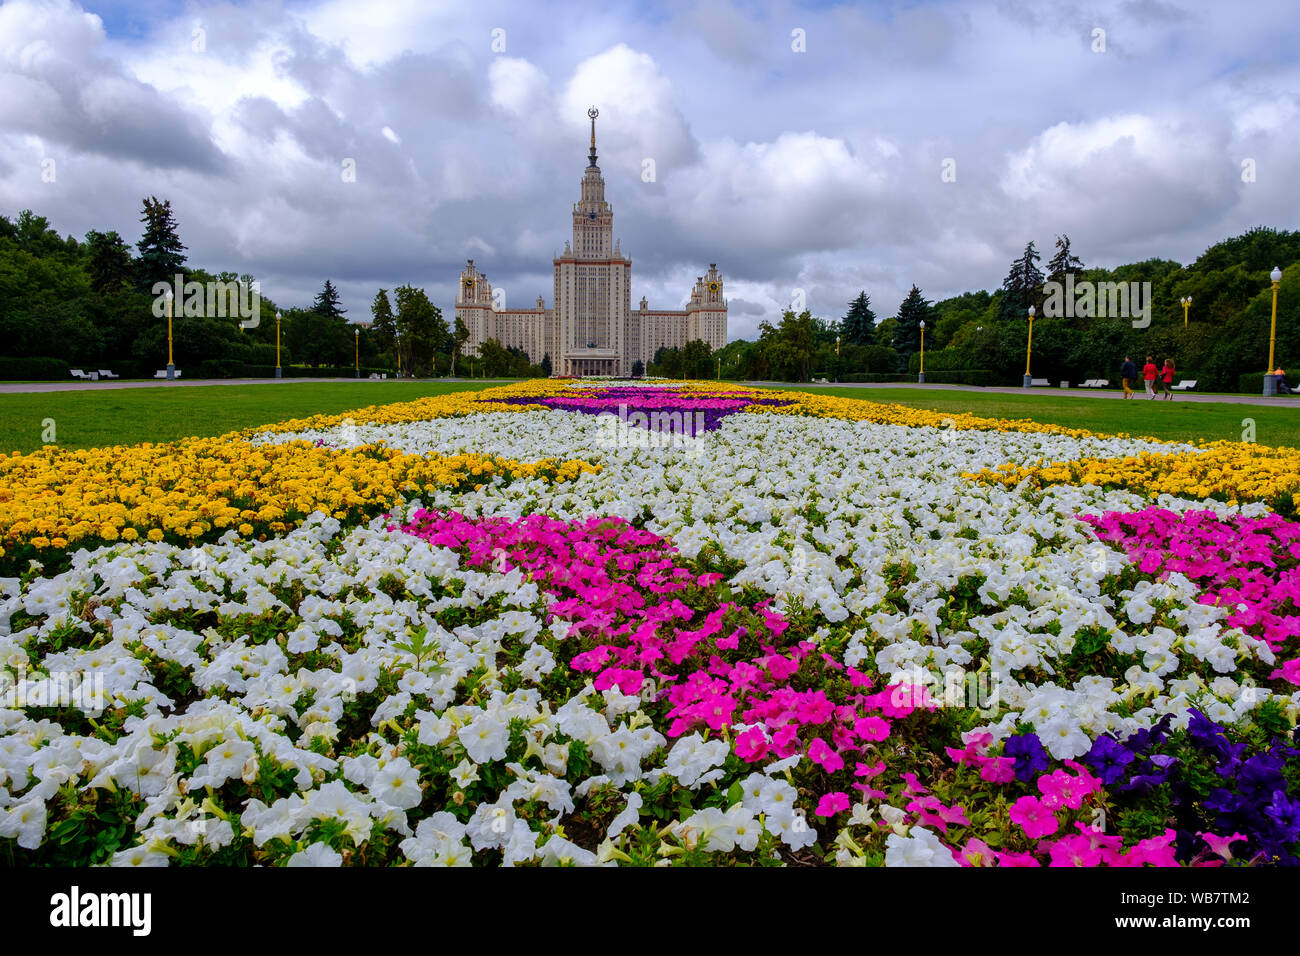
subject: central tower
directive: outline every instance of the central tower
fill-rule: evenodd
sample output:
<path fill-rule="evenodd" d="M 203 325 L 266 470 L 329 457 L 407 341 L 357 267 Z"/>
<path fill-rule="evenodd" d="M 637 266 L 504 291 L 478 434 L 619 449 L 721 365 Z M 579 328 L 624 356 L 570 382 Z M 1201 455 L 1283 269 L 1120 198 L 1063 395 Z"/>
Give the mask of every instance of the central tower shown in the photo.
<path fill-rule="evenodd" d="M 627 320 L 630 310 L 630 260 L 623 256 L 612 236 L 613 211 L 605 197 L 605 184 L 597 163 L 595 128 L 598 111 L 594 106 L 587 111 L 591 126 L 588 162 L 581 181 L 579 201 L 573 205 L 573 229 L 571 243 L 566 243 L 564 253 L 554 260 L 554 296 L 562 346 L 561 370 L 566 374 L 587 375 L 614 375 L 622 373 Z"/>

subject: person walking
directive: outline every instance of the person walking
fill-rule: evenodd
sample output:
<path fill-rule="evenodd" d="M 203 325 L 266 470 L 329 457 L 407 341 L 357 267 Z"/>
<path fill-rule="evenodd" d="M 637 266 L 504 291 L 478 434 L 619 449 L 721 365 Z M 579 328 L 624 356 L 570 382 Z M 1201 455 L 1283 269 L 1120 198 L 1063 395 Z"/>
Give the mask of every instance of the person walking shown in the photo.
<path fill-rule="evenodd" d="M 1277 367 L 1273 373 L 1277 378 L 1277 394 L 1284 394 L 1289 395 L 1297 393 L 1297 389 L 1289 386 L 1284 382 L 1285 372 L 1283 368 Z"/>
<path fill-rule="evenodd" d="M 1143 375 L 1144 385 L 1146 393 L 1150 399 L 1154 400 L 1156 396 L 1155 389 L 1155 384 L 1157 377 L 1157 369 L 1152 356 L 1148 355 L 1143 370 Z"/>
<path fill-rule="evenodd" d="M 1172 358 L 1166 358 L 1163 368 L 1160 374 L 1160 379 L 1162 391 L 1162 397 L 1166 400 L 1172 400 L 1172 385 L 1175 369 Z"/>
<path fill-rule="evenodd" d="M 1137 368 L 1130 356 L 1125 356 L 1124 360 L 1121 365 L 1120 373 L 1122 381 L 1123 391 L 1123 398 L 1128 399 L 1134 397 L 1134 393 L 1131 387 L 1132 383 L 1137 380 Z"/>

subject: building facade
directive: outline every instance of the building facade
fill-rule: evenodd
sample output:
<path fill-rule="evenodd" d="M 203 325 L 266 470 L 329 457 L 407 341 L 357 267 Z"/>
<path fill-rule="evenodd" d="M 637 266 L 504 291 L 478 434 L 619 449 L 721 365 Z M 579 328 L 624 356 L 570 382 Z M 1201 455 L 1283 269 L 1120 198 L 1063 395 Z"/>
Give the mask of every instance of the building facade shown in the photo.
<path fill-rule="evenodd" d="M 631 305 L 631 260 L 612 236 L 613 210 L 605 198 L 605 184 L 596 160 L 595 127 L 596 109 L 587 111 L 592 123 L 589 158 L 581 183 L 579 200 L 572 208 L 572 240 L 566 240 L 563 253 L 553 260 L 552 308 L 540 294 L 532 308 L 508 308 L 471 259 L 460 273 L 455 311 L 470 333 L 465 352 L 475 355 L 483 342 L 495 338 L 502 346 L 520 348 L 536 364 L 549 355 L 554 375 L 629 375 L 635 362 L 648 365 L 660 347 L 680 347 L 697 338 L 717 350 L 727 342 L 727 307 L 722 280 L 714 263 L 697 280 L 684 310 L 650 309 L 644 295 L 635 310 Z"/>

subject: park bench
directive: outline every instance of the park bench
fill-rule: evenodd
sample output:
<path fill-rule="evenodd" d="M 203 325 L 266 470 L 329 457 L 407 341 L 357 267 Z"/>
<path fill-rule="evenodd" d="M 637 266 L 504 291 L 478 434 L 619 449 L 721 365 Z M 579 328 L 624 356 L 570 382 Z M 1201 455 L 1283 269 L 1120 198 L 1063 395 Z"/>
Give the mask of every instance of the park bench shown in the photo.
<path fill-rule="evenodd" d="M 1185 391 L 1193 389 L 1197 386 L 1199 380 L 1180 380 L 1180 382 L 1176 385 L 1171 386 L 1171 390 Z"/>
<path fill-rule="evenodd" d="M 155 379 L 167 379 L 167 372 L 165 369 L 156 371 L 154 375 Z M 176 378 L 180 378 L 182 374 L 181 370 L 175 370 L 174 374 Z"/>
<path fill-rule="evenodd" d="M 100 373 L 96 372 L 87 373 L 80 369 L 71 369 L 70 371 L 72 376 L 83 381 L 97 381 Z"/>
<path fill-rule="evenodd" d="M 1050 380 L 1043 378 L 1032 379 L 1031 384 L 1034 387 L 1050 387 Z"/>
<path fill-rule="evenodd" d="M 1086 388 L 1103 388 L 1109 386 L 1109 380 L 1105 379 L 1090 379 L 1080 384 L 1079 387 Z"/>
<path fill-rule="evenodd" d="M 121 377 L 110 370 L 98 369 L 97 373 L 100 378 L 107 379 L 116 379 Z"/>

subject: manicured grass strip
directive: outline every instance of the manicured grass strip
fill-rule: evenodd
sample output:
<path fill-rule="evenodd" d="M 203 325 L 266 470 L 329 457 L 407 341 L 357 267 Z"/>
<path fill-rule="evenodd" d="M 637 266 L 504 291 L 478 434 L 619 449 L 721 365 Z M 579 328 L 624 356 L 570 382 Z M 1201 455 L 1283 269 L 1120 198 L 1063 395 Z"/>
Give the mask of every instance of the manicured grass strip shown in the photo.
<path fill-rule="evenodd" d="M 242 386 L 234 385 L 0 394 L 0 452 L 31 452 L 48 443 L 42 437 L 52 419 L 55 442 L 60 448 L 75 449 L 147 442 L 165 442 L 191 436 L 210 437 L 241 429 L 317 414 L 335 414 L 370 405 L 405 401 L 464 390 L 480 390 L 500 383 L 438 382 L 364 382 L 348 383 L 284 383 Z"/>
<path fill-rule="evenodd" d="M 856 387 L 803 389 L 796 385 L 778 387 L 844 398 L 892 403 L 950 413 L 967 412 L 986 418 L 1026 419 L 1109 434 L 1125 434 L 1181 441 L 1250 440 L 1249 425 L 1254 424 L 1253 440 L 1263 445 L 1300 447 L 1300 410 L 1295 407 L 1151 400 L 1141 397 L 1130 400 L 1053 396 L 1039 393 L 1023 395 L 942 390 Z"/>

